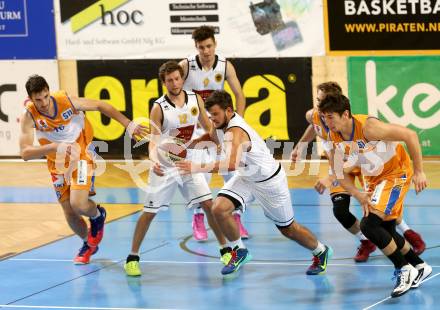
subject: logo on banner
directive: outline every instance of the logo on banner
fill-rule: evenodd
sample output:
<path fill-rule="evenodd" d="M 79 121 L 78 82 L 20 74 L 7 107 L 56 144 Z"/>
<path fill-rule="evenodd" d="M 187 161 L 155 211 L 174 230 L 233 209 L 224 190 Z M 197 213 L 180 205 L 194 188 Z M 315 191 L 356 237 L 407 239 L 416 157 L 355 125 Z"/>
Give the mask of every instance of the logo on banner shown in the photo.
<path fill-rule="evenodd" d="M 406 89 L 398 85 L 399 81 L 404 85 L 407 78 L 396 76 L 395 84 L 390 84 L 380 91 L 378 91 L 377 82 L 378 76 L 376 72 L 376 63 L 371 60 L 365 63 L 368 106 L 369 114 L 378 117 L 380 112 L 389 122 L 401 124 L 403 126 L 413 125 L 418 128 L 423 129 L 428 129 L 437 127 L 440 123 L 440 91 L 434 83 L 423 82 L 421 83 L 415 83 Z M 403 116 L 398 116 L 388 104 L 398 95 L 399 90 L 404 93 L 402 102 Z M 419 96 L 423 96 L 423 99 L 417 100 Z M 417 102 L 418 108 L 413 104 Z M 409 74 L 408 78 L 414 75 Z"/>
<path fill-rule="evenodd" d="M 119 7 L 130 1 L 131 0 L 84 0 L 80 3 L 69 0 L 60 0 L 60 6 L 61 22 L 63 23 L 70 20 L 72 32 L 76 33 L 96 21 L 100 21 L 100 25 L 107 26 L 125 25 L 132 24 L 139 25 L 143 24 L 143 13 L 139 10 L 134 10 L 130 12 L 125 10 L 115 10 Z"/>
<path fill-rule="evenodd" d="M 3 112 L 2 107 L 1 101 L 1 97 L 4 92 L 14 92 L 17 90 L 17 86 L 14 84 L 3 84 L 5 85 L 0 85 L 0 120 L 4 122 L 8 122 L 9 121 L 9 117 Z"/>
<path fill-rule="evenodd" d="M 436 56 L 420 57 L 364 57 L 348 58 L 350 75 L 357 78 L 349 80 L 350 97 L 355 98 L 352 103 L 352 112 L 361 113 L 377 117 L 387 122 L 397 124 L 414 129 L 418 134 L 424 155 L 440 155 L 440 146 L 434 142 L 438 140 L 440 125 L 440 90 L 438 80 L 438 73 L 440 69 L 440 57 Z"/>
<path fill-rule="evenodd" d="M 17 0 L 15 1 L 0 1 L 0 37 L 28 37 L 28 24 L 26 10 L 26 0 Z"/>

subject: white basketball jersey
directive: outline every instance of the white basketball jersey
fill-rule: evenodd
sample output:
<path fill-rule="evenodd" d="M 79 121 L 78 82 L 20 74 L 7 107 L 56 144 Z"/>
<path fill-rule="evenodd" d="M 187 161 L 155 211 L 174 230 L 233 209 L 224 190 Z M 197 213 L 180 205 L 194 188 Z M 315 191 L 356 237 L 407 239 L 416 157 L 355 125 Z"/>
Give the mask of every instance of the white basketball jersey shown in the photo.
<path fill-rule="evenodd" d="M 159 104 L 161 108 L 163 116 L 162 129 L 162 136 L 165 138 L 171 138 L 177 142 L 175 143 L 185 143 L 189 141 L 193 138 L 194 131 L 198 121 L 199 113 L 199 107 L 195 93 L 190 91 L 183 91 L 185 94 L 185 104 L 179 108 L 165 95 L 156 100 L 155 103 Z"/>
<path fill-rule="evenodd" d="M 215 60 L 212 68 L 207 71 L 204 70 L 200 61 L 198 55 L 194 55 L 194 56 L 187 58 L 188 64 L 188 72 L 186 78 L 185 77 L 184 89 L 192 91 L 200 95 L 204 101 L 214 90 L 224 90 L 224 85 L 226 73 L 226 58 L 216 55 L 215 56 Z"/>
<path fill-rule="evenodd" d="M 238 174 L 245 179 L 257 182 L 263 181 L 274 175 L 280 169 L 280 164 L 276 162 L 266 145 L 265 141 L 259 136 L 253 128 L 246 123 L 242 117 L 235 113 L 233 117 L 230 120 L 225 130 L 226 131 L 231 128 L 235 127 L 239 127 L 245 131 L 249 137 L 251 144 L 251 149 L 242 153 L 242 156 L 239 169 L 238 170 Z M 223 130 L 217 130 L 217 135 L 221 143 L 223 144 L 224 138 L 224 134 Z"/>

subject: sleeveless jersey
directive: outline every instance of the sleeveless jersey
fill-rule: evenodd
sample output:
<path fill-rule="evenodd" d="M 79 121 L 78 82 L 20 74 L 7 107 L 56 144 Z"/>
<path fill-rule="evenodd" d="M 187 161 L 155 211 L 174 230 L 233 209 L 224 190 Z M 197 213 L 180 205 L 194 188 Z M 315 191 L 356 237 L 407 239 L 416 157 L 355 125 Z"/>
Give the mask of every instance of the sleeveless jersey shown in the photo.
<path fill-rule="evenodd" d="M 86 118 L 83 112 L 76 110 L 65 91 L 59 91 L 51 94 L 51 99 L 54 106 L 54 115 L 47 115 L 38 111 L 38 110 L 32 101 L 28 99 L 25 103 L 25 108 L 31 115 L 35 123 L 36 135 L 40 145 L 48 144 L 53 142 L 58 143 L 70 143 L 77 142 L 81 147 L 81 153 L 86 152 L 87 147 L 93 139 L 93 131 L 92 127 Z M 46 156 L 48 160 L 53 161 L 55 160 L 55 154 L 50 154 Z"/>
<path fill-rule="evenodd" d="M 251 143 L 251 147 L 250 151 L 243 151 L 240 166 L 237 172 L 244 179 L 256 182 L 260 182 L 265 180 L 276 174 L 281 165 L 276 162 L 266 145 L 265 141 L 259 136 L 253 128 L 246 123 L 242 117 L 235 113 L 229 122 L 225 130 L 226 131 L 231 128 L 235 127 L 239 127 L 244 130 L 247 134 Z M 222 145 L 224 142 L 224 134 L 223 130 L 217 129 L 217 135 Z"/>
<path fill-rule="evenodd" d="M 226 59 L 215 54 L 215 60 L 213 66 L 210 70 L 206 71 L 203 68 L 198 55 L 196 55 L 191 57 L 187 58 L 188 66 L 188 72 L 184 84 L 183 88 L 194 92 L 200 95 L 204 101 L 213 91 L 218 90 L 223 90 L 226 76 Z"/>
<path fill-rule="evenodd" d="M 398 142 L 386 141 L 369 141 L 364 137 L 363 130 L 365 123 L 369 117 L 368 115 L 353 115 L 353 131 L 349 140 L 345 142 L 340 133 L 330 132 L 330 138 L 335 144 L 337 149 L 345 153 L 345 158 L 349 163 L 353 163 L 360 168 L 362 174 L 368 183 L 375 184 L 385 178 L 399 177 L 405 173 L 409 178 L 412 174 L 412 170 L 409 156 L 402 144 Z"/>
<path fill-rule="evenodd" d="M 176 107 L 174 103 L 165 95 L 159 98 L 155 103 L 159 104 L 163 114 L 162 131 L 162 136 L 166 138 L 170 138 L 179 144 L 183 144 L 189 141 L 193 138 L 193 134 L 198 121 L 199 113 L 199 107 L 195 93 L 188 91 L 183 91 L 185 94 L 185 104 L 181 107 Z"/>

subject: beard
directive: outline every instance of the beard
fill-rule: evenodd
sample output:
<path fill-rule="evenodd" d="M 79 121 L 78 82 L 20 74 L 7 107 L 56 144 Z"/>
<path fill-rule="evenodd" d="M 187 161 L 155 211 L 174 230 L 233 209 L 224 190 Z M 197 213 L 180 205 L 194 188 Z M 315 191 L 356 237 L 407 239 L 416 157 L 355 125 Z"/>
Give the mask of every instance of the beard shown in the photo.
<path fill-rule="evenodd" d="M 226 114 L 225 113 L 224 118 L 223 122 L 217 127 L 217 129 L 221 129 L 222 130 L 226 128 L 228 124 Z"/>
<path fill-rule="evenodd" d="M 183 89 L 184 88 L 180 88 L 178 92 L 176 93 L 172 91 L 169 91 L 169 92 L 171 95 L 176 97 L 179 96 Z"/>

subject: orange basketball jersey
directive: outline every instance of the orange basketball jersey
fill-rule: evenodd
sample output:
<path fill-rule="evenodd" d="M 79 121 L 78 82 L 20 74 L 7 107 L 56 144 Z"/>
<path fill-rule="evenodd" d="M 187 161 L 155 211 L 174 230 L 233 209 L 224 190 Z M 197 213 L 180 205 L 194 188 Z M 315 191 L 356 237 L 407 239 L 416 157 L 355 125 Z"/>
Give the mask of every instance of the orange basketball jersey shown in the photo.
<path fill-rule="evenodd" d="M 345 160 L 356 167 L 360 167 L 361 172 L 365 179 L 367 190 L 373 192 L 371 200 L 376 209 L 382 212 L 390 219 L 395 219 L 401 217 L 403 213 L 403 204 L 404 198 L 410 187 L 410 181 L 413 174 L 409 156 L 404 147 L 399 142 L 387 141 L 368 141 L 363 134 L 363 128 L 369 116 L 367 115 L 353 115 L 353 130 L 350 139 L 346 142 L 340 133 L 330 132 L 330 139 L 335 143 L 335 147 L 344 153 Z"/>
<path fill-rule="evenodd" d="M 328 140 L 329 136 L 328 137 L 329 129 L 322 118 L 320 117 L 319 113 L 316 109 L 313 111 L 312 118 L 312 124 L 316 134 L 321 138 L 325 140 Z"/>
<path fill-rule="evenodd" d="M 47 115 L 40 112 L 31 100 L 25 101 L 25 108 L 30 114 L 34 120 L 36 131 L 36 135 L 40 145 L 48 144 L 53 142 L 58 143 L 78 143 L 81 148 L 81 159 L 90 159 L 87 153 L 87 148 L 93 139 L 93 130 L 90 124 L 87 120 L 83 112 L 76 110 L 66 93 L 62 90 L 51 94 L 51 99 L 54 106 L 54 111 L 53 115 Z M 49 163 L 55 161 L 55 154 L 50 154 L 46 156 Z M 49 168 L 53 174 L 54 166 Z"/>

